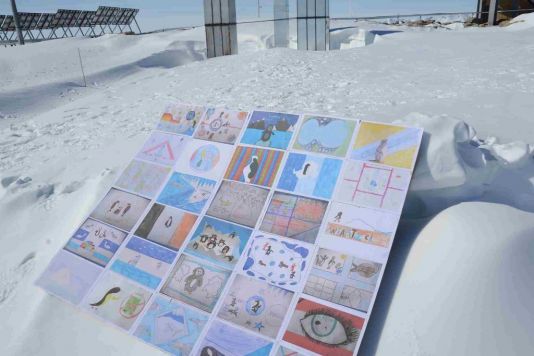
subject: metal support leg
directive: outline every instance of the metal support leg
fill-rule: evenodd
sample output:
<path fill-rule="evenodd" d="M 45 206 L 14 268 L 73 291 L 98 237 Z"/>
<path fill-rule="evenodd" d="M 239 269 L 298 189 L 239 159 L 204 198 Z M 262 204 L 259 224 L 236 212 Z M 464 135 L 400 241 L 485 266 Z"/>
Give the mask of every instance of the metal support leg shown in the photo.
<path fill-rule="evenodd" d="M 237 39 L 236 16 L 236 11 L 235 0 L 204 0 L 205 24 L 206 37 L 207 57 L 210 58 L 227 55 L 237 54 Z"/>
<path fill-rule="evenodd" d="M 139 32 L 140 35 L 142 32 L 140 28 L 138 23 L 135 18 L 133 20 Z M 134 32 L 133 30 L 132 32 Z"/>
<path fill-rule="evenodd" d="M 489 26 L 493 26 L 497 24 L 497 15 L 499 0 L 490 0 L 489 14 L 488 17 L 488 24 Z"/>
<path fill-rule="evenodd" d="M 483 5 L 483 0 L 478 0 L 477 5 L 477 13 L 476 18 L 477 20 L 481 20 L 482 19 Z"/>
<path fill-rule="evenodd" d="M 274 47 L 289 47 L 289 0 L 274 0 L 273 7 L 274 5 Z"/>
<path fill-rule="evenodd" d="M 298 49 L 303 50 L 328 50 L 330 37 L 329 26 L 329 0 L 298 0 L 297 7 L 297 41 Z"/>

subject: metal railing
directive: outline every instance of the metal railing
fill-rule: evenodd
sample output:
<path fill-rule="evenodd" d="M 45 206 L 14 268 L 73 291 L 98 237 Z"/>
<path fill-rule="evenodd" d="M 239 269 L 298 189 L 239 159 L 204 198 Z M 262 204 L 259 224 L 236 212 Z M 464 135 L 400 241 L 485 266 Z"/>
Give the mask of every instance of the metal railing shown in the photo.
<path fill-rule="evenodd" d="M 407 14 L 385 15 L 376 16 L 356 17 L 331 17 L 330 20 L 350 20 L 359 21 L 389 19 L 394 19 L 417 18 L 421 19 L 430 17 L 447 16 L 459 16 L 466 15 L 470 16 L 474 18 L 478 18 L 483 17 L 480 15 L 489 15 L 489 11 L 473 11 L 469 12 L 441 12 L 418 14 Z M 534 8 L 528 8 L 530 9 L 507 10 L 500 10 L 496 12 L 499 14 L 515 13 L 518 14 L 525 13 L 534 12 Z"/>

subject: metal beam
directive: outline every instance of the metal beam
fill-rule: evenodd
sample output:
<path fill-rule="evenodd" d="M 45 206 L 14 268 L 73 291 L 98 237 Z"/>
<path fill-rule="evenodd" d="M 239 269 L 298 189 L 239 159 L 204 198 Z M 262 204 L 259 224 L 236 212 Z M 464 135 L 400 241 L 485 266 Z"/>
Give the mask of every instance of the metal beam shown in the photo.
<path fill-rule="evenodd" d="M 498 10 L 499 0 L 490 0 L 489 12 L 488 17 L 488 24 L 489 26 L 493 26 L 497 24 L 497 14 Z"/>
<path fill-rule="evenodd" d="M 289 0 L 274 0 L 273 4 L 274 8 L 274 46 L 277 47 L 289 47 Z"/>
<path fill-rule="evenodd" d="M 24 45 L 24 37 L 22 33 L 19 16 L 15 0 L 11 0 L 11 4 L 13 15 L 14 20 L 18 38 L 19 42 L 19 44 Z"/>
<path fill-rule="evenodd" d="M 477 13 L 476 18 L 479 20 L 481 20 L 483 15 L 482 14 L 483 10 L 483 6 L 484 0 L 478 0 L 477 5 Z"/>
<path fill-rule="evenodd" d="M 227 55 L 237 54 L 237 40 L 236 17 L 236 11 L 235 0 L 204 0 L 204 10 L 207 52 L 207 57 L 210 58 Z"/>
<path fill-rule="evenodd" d="M 329 23 L 330 19 L 329 14 L 329 0 L 297 0 L 297 47 L 301 50 L 328 50 L 330 37 L 329 28 Z"/>

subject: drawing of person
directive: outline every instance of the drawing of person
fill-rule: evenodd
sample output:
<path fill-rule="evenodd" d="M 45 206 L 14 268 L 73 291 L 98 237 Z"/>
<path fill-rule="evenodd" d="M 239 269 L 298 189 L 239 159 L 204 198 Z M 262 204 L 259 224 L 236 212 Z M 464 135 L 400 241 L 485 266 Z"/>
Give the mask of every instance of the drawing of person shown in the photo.
<path fill-rule="evenodd" d="M 327 255 L 317 255 L 316 260 L 316 265 L 321 266 L 323 266 L 324 263 L 327 259 Z"/>
<path fill-rule="evenodd" d="M 334 264 L 335 266 L 336 261 L 335 260 L 335 256 L 332 256 L 328 263 L 328 269 L 330 269 Z"/>
<path fill-rule="evenodd" d="M 120 205 L 116 205 L 115 209 L 112 213 L 115 215 L 119 215 L 122 210 L 122 206 Z"/>
<path fill-rule="evenodd" d="M 336 216 L 334 218 L 334 222 L 340 222 L 343 213 L 341 211 L 339 212 L 338 212 Z"/>
<path fill-rule="evenodd" d="M 131 204 L 129 203 L 127 203 L 127 205 L 123 211 L 121 215 L 122 218 L 130 209 L 131 208 Z"/>
<path fill-rule="evenodd" d="M 116 200 L 111 206 L 108 211 L 109 212 L 110 212 L 121 202 L 118 200 Z"/>

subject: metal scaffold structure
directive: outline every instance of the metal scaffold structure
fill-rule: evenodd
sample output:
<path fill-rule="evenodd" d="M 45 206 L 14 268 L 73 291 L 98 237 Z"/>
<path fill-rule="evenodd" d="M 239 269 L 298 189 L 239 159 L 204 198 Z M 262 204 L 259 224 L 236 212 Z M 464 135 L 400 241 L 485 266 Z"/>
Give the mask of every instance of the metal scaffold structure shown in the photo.
<path fill-rule="evenodd" d="M 96 11 L 82 10 L 59 9 L 56 13 L 44 13 L 22 12 L 18 12 L 20 31 L 23 40 L 36 41 L 78 36 L 78 35 L 95 37 L 108 33 L 123 33 L 126 31 L 132 33 L 142 33 L 136 19 L 139 9 L 99 6 Z M 19 40 L 14 15 L 0 15 L 0 42 L 9 43 Z"/>

